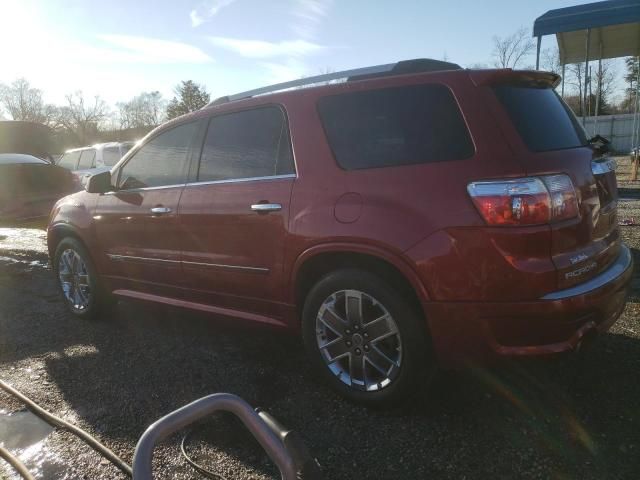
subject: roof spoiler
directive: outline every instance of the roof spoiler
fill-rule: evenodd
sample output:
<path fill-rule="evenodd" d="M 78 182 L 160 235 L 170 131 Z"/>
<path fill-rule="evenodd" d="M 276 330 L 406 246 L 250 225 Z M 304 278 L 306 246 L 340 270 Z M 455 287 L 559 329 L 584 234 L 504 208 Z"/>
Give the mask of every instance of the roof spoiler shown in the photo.
<path fill-rule="evenodd" d="M 561 82 L 561 76 L 552 72 L 525 70 L 499 69 L 497 70 L 476 70 L 470 71 L 470 77 L 476 86 L 503 84 L 507 83 L 542 88 L 554 88 Z"/>

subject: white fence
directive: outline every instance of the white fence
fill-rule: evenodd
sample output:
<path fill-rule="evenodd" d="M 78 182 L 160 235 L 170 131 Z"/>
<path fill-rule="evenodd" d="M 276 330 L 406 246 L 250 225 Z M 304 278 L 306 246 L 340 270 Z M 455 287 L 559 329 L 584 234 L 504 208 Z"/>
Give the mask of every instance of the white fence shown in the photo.
<path fill-rule="evenodd" d="M 634 123 L 633 118 L 634 114 L 622 114 L 618 115 L 611 115 L 586 118 L 585 128 L 589 137 L 598 134 L 612 141 L 612 148 L 617 152 L 625 154 L 630 152 L 632 145 L 632 134 Z M 640 126 L 640 122 L 636 121 L 635 127 L 636 129 L 635 144 L 640 143 L 638 136 L 638 129 Z M 578 119 L 582 123 L 582 117 Z"/>

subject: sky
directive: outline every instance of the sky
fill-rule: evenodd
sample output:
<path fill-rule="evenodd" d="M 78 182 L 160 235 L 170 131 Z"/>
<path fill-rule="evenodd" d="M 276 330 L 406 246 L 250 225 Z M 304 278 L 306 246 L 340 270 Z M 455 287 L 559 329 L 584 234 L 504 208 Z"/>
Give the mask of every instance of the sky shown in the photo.
<path fill-rule="evenodd" d="M 174 86 L 182 80 L 191 79 L 206 86 L 213 98 L 279 82 L 326 72 L 394 62 L 402 59 L 419 58 L 446 59 L 464 66 L 490 64 L 494 36 L 507 36 L 522 26 L 531 29 L 535 18 L 551 9 L 586 3 L 569 0 L 447 0 L 180 0 L 0 0 L 0 83 L 8 83 L 22 76 L 42 91 L 47 102 L 62 103 L 66 94 L 81 90 L 87 96 L 98 95 L 110 104 L 128 100 L 141 92 L 157 90 L 170 99 Z M 555 37 L 543 38 L 543 49 L 555 46 Z M 532 56 L 526 64 L 536 62 Z"/>

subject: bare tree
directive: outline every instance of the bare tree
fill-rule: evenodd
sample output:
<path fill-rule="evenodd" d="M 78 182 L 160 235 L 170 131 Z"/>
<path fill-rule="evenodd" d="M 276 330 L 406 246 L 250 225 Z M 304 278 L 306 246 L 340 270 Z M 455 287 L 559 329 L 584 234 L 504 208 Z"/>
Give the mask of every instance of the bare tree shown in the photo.
<path fill-rule="evenodd" d="M 158 91 L 152 92 L 144 92 L 127 102 L 122 102 L 117 104 L 120 120 L 120 128 L 124 129 L 128 128 L 149 127 L 157 126 L 164 120 L 166 108 L 166 102 Z"/>
<path fill-rule="evenodd" d="M 547 48 L 541 52 L 540 65 L 543 70 L 551 72 L 561 76 L 562 72 L 562 66 L 560 60 L 559 52 L 557 46 L 552 48 Z"/>
<path fill-rule="evenodd" d="M 591 114 L 595 114 L 595 106 L 598 101 L 598 115 L 609 114 L 611 106 L 609 101 L 615 90 L 615 81 L 616 77 L 615 66 L 610 60 L 602 60 L 600 70 L 597 65 L 592 66 L 595 72 L 592 76 L 595 81 L 593 87 L 596 91 L 592 94 L 590 94 L 588 99 L 590 108 L 588 110 Z"/>
<path fill-rule="evenodd" d="M 16 80 L 10 85 L 4 85 L 0 84 L 0 104 L 13 120 L 37 122 L 46 124 L 50 122 L 55 112 L 55 107 L 44 103 L 41 90 L 31 87 L 28 81 L 24 77 Z"/>
<path fill-rule="evenodd" d="M 89 143 L 97 136 L 98 126 L 101 122 L 107 118 L 109 112 L 106 103 L 99 96 L 95 96 L 92 100 L 87 101 L 80 90 L 66 96 L 67 104 L 58 109 L 56 117 L 56 122 L 57 126 L 71 133 L 80 144 L 85 144 Z"/>
<path fill-rule="evenodd" d="M 583 92 L 585 68 L 583 63 L 576 63 L 567 65 L 568 74 L 565 83 L 573 87 L 577 94 L 577 111 L 574 106 L 574 113 L 579 116 L 582 116 L 583 112 Z"/>
<path fill-rule="evenodd" d="M 596 63 L 590 66 L 589 78 L 586 79 L 588 88 L 586 98 L 586 105 L 584 88 L 586 71 L 584 62 L 567 65 L 567 72 L 566 84 L 572 87 L 576 97 L 577 97 L 575 102 L 577 109 L 573 109 L 578 116 L 583 116 L 583 108 L 587 115 L 595 114 L 595 110 L 596 102 L 598 102 L 599 115 L 604 114 L 608 114 L 611 107 L 609 100 L 616 88 L 614 63 L 607 60 L 602 60 L 602 70 L 600 71 Z M 598 100 L 598 93 L 601 95 Z"/>
<path fill-rule="evenodd" d="M 499 68 L 516 68 L 521 61 L 535 50 L 535 44 L 526 27 L 521 27 L 514 33 L 504 38 L 496 36 L 493 37 L 494 47 L 492 55 L 494 61 L 494 65 Z"/>

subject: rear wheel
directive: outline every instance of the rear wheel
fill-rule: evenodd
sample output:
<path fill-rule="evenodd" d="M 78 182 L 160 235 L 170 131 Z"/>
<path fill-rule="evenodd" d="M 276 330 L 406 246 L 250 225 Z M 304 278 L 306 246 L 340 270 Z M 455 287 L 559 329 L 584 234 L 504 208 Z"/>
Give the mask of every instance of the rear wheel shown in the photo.
<path fill-rule="evenodd" d="M 100 284 L 100 280 L 88 252 L 80 242 L 74 238 L 66 237 L 57 246 L 53 262 L 54 269 L 61 295 L 69 311 L 80 318 L 94 318 L 107 311 L 113 303 L 112 297 L 105 292 Z"/>
<path fill-rule="evenodd" d="M 424 386 L 435 370 L 435 365 L 423 320 L 403 297 L 381 279 L 367 272 L 354 269 L 346 269 L 331 273 L 320 280 L 308 294 L 303 311 L 303 335 L 306 348 L 315 367 L 334 389 L 352 401 L 375 407 L 385 407 L 401 402 Z"/>

